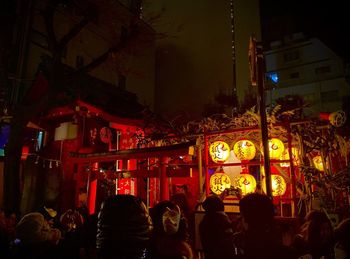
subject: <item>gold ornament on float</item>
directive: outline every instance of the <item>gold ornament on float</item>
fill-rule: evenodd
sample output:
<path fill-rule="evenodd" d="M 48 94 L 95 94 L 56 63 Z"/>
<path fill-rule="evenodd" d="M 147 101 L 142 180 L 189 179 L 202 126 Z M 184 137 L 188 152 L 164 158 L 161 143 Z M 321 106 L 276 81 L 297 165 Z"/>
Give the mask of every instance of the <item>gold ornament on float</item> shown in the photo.
<path fill-rule="evenodd" d="M 209 152 L 213 161 L 217 163 L 226 161 L 229 157 L 230 153 L 230 149 L 228 144 L 226 142 L 222 141 L 216 141 L 212 143 L 209 148 Z"/>
<path fill-rule="evenodd" d="M 313 160 L 314 165 L 316 169 L 320 171 L 324 171 L 324 167 L 321 156 L 319 155 L 318 155 L 314 157 Z"/>
<path fill-rule="evenodd" d="M 231 181 L 228 175 L 224 173 L 214 173 L 210 178 L 210 188 L 212 192 L 218 195 L 220 194 L 226 189 L 231 187 Z"/>
<path fill-rule="evenodd" d="M 240 160 L 253 160 L 256 154 L 256 149 L 254 143 L 248 140 L 240 140 L 234 144 L 233 150 L 236 157 Z"/>
<path fill-rule="evenodd" d="M 239 188 L 242 192 L 242 195 L 246 195 L 246 194 L 254 192 L 256 188 L 256 182 L 255 177 L 249 174 L 241 174 L 236 176 L 235 176 L 233 180 L 233 185 L 235 188 Z"/>
<path fill-rule="evenodd" d="M 270 138 L 268 142 L 269 146 L 269 155 L 271 159 L 279 159 L 281 156 L 284 150 L 284 145 L 282 141 L 276 138 L 272 138 L 271 140 Z"/>

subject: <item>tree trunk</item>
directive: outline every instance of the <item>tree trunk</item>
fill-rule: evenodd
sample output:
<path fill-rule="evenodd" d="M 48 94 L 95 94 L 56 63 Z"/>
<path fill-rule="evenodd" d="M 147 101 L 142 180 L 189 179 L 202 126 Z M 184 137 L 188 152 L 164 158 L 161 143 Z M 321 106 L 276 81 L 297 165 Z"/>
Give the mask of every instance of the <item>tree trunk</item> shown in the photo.
<path fill-rule="evenodd" d="M 78 80 L 79 76 L 92 70 L 105 62 L 111 53 L 117 53 L 123 50 L 137 38 L 138 32 L 137 27 L 131 30 L 130 34 L 123 38 L 96 58 L 89 64 L 74 72 L 70 75 L 65 75 L 64 70 L 64 65 L 62 62 L 62 55 L 66 46 L 97 14 L 95 9 L 91 9 L 92 12 L 83 17 L 81 21 L 71 28 L 65 36 L 59 41 L 55 37 L 53 18 L 55 13 L 55 5 L 58 1 L 47 1 L 47 8 L 44 10 L 43 15 L 45 22 L 51 60 L 47 66 L 47 92 L 40 96 L 35 96 L 34 100 L 24 100 L 24 102 L 19 101 L 12 112 L 13 118 L 11 122 L 10 135 L 5 151 L 4 178 L 4 207 L 6 211 L 20 213 L 21 192 L 20 185 L 20 168 L 23 139 L 27 123 L 42 112 L 47 110 L 58 103 L 58 101 L 65 102 L 57 97 L 66 92 L 68 89 L 73 89 L 75 80 Z M 28 106 L 22 106 L 23 104 Z"/>
<path fill-rule="evenodd" d="M 4 208 L 6 212 L 13 213 L 11 212 L 19 213 L 20 211 L 19 207 L 21 198 L 20 191 L 20 168 L 22 148 L 22 139 L 24 127 L 25 124 L 19 119 L 14 117 L 11 123 L 10 134 L 8 142 L 5 148 L 4 171 Z"/>

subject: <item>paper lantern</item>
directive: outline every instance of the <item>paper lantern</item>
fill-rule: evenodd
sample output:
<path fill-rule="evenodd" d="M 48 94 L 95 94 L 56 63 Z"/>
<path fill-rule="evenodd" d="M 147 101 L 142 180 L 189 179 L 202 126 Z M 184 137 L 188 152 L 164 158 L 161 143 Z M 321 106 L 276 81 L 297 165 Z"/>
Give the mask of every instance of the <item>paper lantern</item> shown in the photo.
<path fill-rule="evenodd" d="M 321 156 L 319 155 L 318 155 L 314 157 L 313 160 L 314 165 L 316 169 L 320 171 L 324 171 L 324 167 Z"/>
<path fill-rule="evenodd" d="M 230 154 L 230 150 L 229 146 L 226 142 L 222 141 L 214 141 L 210 146 L 209 150 L 212 160 L 217 163 L 218 162 L 223 162 L 227 160 Z"/>
<path fill-rule="evenodd" d="M 285 194 L 286 190 L 286 183 L 283 177 L 279 175 L 271 175 L 271 181 L 272 195 L 275 196 L 281 196 Z"/>
<path fill-rule="evenodd" d="M 242 195 L 246 195 L 246 194 L 254 192 L 256 188 L 256 182 L 255 177 L 249 174 L 241 174 L 236 176 L 235 176 L 233 180 L 233 185 L 236 189 L 237 188 L 241 189 L 242 193 Z"/>
<path fill-rule="evenodd" d="M 323 113 L 325 112 L 320 113 L 320 118 L 325 120 L 329 120 L 330 124 L 336 127 L 340 127 L 344 125 L 347 119 L 346 114 L 344 111 L 340 110 L 332 113 Z"/>
<path fill-rule="evenodd" d="M 269 155 L 271 159 L 279 159 L 281 157 L 284 150 L 284 145 L 282 141 L 276 138 L 271 138 L 273 139 L 269 139 L 268 144 L 269 142 Z"/>
<path fill-rule="evenodd" d="M 230 188 L 231 186 L 231 181 L 228 175 L 224 173 L 214 173 L 210 178 L 210 188 L 213 193 L 217 194 L 221 194 L 226 188 Z"/>
<path fill-rule="evenodd" d="M 292 154 L 293 164 L 296 165 L 300 164 L 299 163 L 299 159 L 298 150 L 294 147 L 291 148 Z M 289 160 L 290 158 L 289 154 L 289 150 L 287 149 L 285 149 L 280 158 L 280 160 Z M 280 163 L 280 166 L 283 167 L 289 167 L 290 165 L 290 163 L 288 162 L 287 162 Z"/>
<path fill-rule="evenodd" d="M 54 140 L 60 140 L 75 139 L 77 136 L 77 129 L 78 131 L 77 125 L 72 123 L 73 122 L 64 122 L 60 124 L 60 126 L 55 129 Z"/>
<path fill-rule="evenodd" d="M 283 177 L 279 175 L 273 175 L 275 174 L 271 175 L 271 186 L 272 196 L 281 196 L 285 194 L 287 185 Z M 264 179 L 262 188 L 265 193 L 266 193 L 266 179 L 265 181 Z"/>
<path fill-rule="evenodd" d="M 254 143 L 248 140 L 241 140 L 235 143 L 233 148 L 235 156 L 240 160 L 251 160 L 255 157 L 256 151 L 256 149 Z"/>

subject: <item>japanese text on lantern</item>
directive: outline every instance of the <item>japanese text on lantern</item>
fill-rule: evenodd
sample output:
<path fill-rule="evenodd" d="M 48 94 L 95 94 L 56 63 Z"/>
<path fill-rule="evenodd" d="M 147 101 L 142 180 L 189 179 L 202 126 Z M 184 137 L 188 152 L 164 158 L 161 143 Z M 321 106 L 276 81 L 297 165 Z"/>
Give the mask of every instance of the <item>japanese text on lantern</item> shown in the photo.
<path fill-rule="evenodd" d="M 214 141 L 210 146 L 209 150 L 212 160 L 217 163 L 218 162 L 222 162 L 226 161 L 229 157 L 230 153 L 230 148 L 228 144 L 226 142 L 222 141 Z"/>
<path fill-rule="evenodd" d="M 221 194 L 226 188 L 230 188 L 231 186 L 231 181 L 228 175 L 227 175 L 223 173 L 214 173 L 210 178 L 210 188 L 213 193 L 217 194 Z"/>

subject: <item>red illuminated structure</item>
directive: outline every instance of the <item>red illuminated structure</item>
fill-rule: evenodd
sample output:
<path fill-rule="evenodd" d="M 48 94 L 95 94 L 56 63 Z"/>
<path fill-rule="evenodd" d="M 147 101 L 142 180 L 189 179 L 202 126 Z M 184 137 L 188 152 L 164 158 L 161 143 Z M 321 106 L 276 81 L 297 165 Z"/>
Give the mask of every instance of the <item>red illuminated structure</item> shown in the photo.
<path fill-rule="evenodd" d="M 134 194 L 144 199 L 149 207 L 162 200 L 169 199 L 172 194 L 182 192 L 187 195 L 192 208 L 212 192 L 224 196 L 228 212 L 238 212 L 237 203 L 241 196 L 249 192 L 266 192 L 265 153 L 262 147 L 261 132 L 259 126 L 244 127 L 219 131 L 212 131 L 186 138 L 193 140 L 182 141 L 180 137 L 172 136 L 175 141 L 163 142 L 151 141 L 145 145 L 141 140 L 145 134 L 142 130 L 142 119 L 128 119 L 114 115 L 95 105 L 79 99 L 72 104 L 52 110 L 42 117 L 40 126 L 47 131 L 45 149 L 36 154 L 25 152 L 27 169 L 40 168 L 45 192 L 45 198 L 57 201 L 62 210 L 83 205 L 87 206 L 90 213 L 96 213 L 101 202 L 106 196 L 114 194 Z M 335 161 L 339 156 L 324 156 L 319 146 L 309 146 L 309 135 L 300 135 L 306 132 L 298 133 L 299 124 L 277 123 L 271 126 L 269 131 L 268 146 L 271 195 L 281 217 L 296 217 L 299 212 L 299 204 L 304 203 L 306 210 L 313 208 L 312 199 L 307 199 L 320 189 L 312 182 L 330 180 L 338 170 L 347 166 Z M 307 162 L 320 155 L 325 171 L 310 171 L 315 179 L 307 179 L 308 170 L 317 170 L 314 164 Z M 328 128 L 315 128 L 316 137 L 328 133 Z M 30 190 L 37 189 L 33 186 L 28 189 L 24 183 L 24 197 L 31 196 Z M 308 122 L 299 122 L 307 124 L 306 128 L 312 129 L 313 125 Z M 276 152 L 280 145 L 284 152 Z M 337 152 L 341 149 L 335 149 L 331 152 Z M 294 127 L 292 135 L 290 127 Z M 341 144 L 334 142 L 332 146 Z"/>
<path fill-rule="evenodd" d="M 38 168 L 43 171 L 44 201 L 57 202 L 62 210 L 83 205 L 88 206 L 89 212 L 94 213 L 98 210 L 101 202 L 105 197 L 116 193 L 123 194 L 132 194 L 142 197 L 150 207 L 156 202 L 167 199 L 174 193 L 181 191 L 192 194 L 192 204 L 196 202 L 198 185 L 196 181 L 198 178 L 196 164 L 189 161 L 184 162 L 184 158 L 189 158 L 189 148 L 196 143 L 189 142 L 167 146 L 155 146 L 150 143 L 147 147 L 138 145 L 136 136 L 144 134 L 142 130 L 142 119 L 127 119 L 113 115 L 98 107 L 79 99 L 72 104 L 54 109 L 41 118 L 41 124 L 46 125 L 46 138 L 45 150 L 37 154 L 30 154 L 31 159 L 27 159 L 26 163 Z M 55 185 L 49 189 L 48 183 Z M 25 193 L 35 186 L 31 186 Z M 53 183 L 55 178 L 57 183 Z"/>

